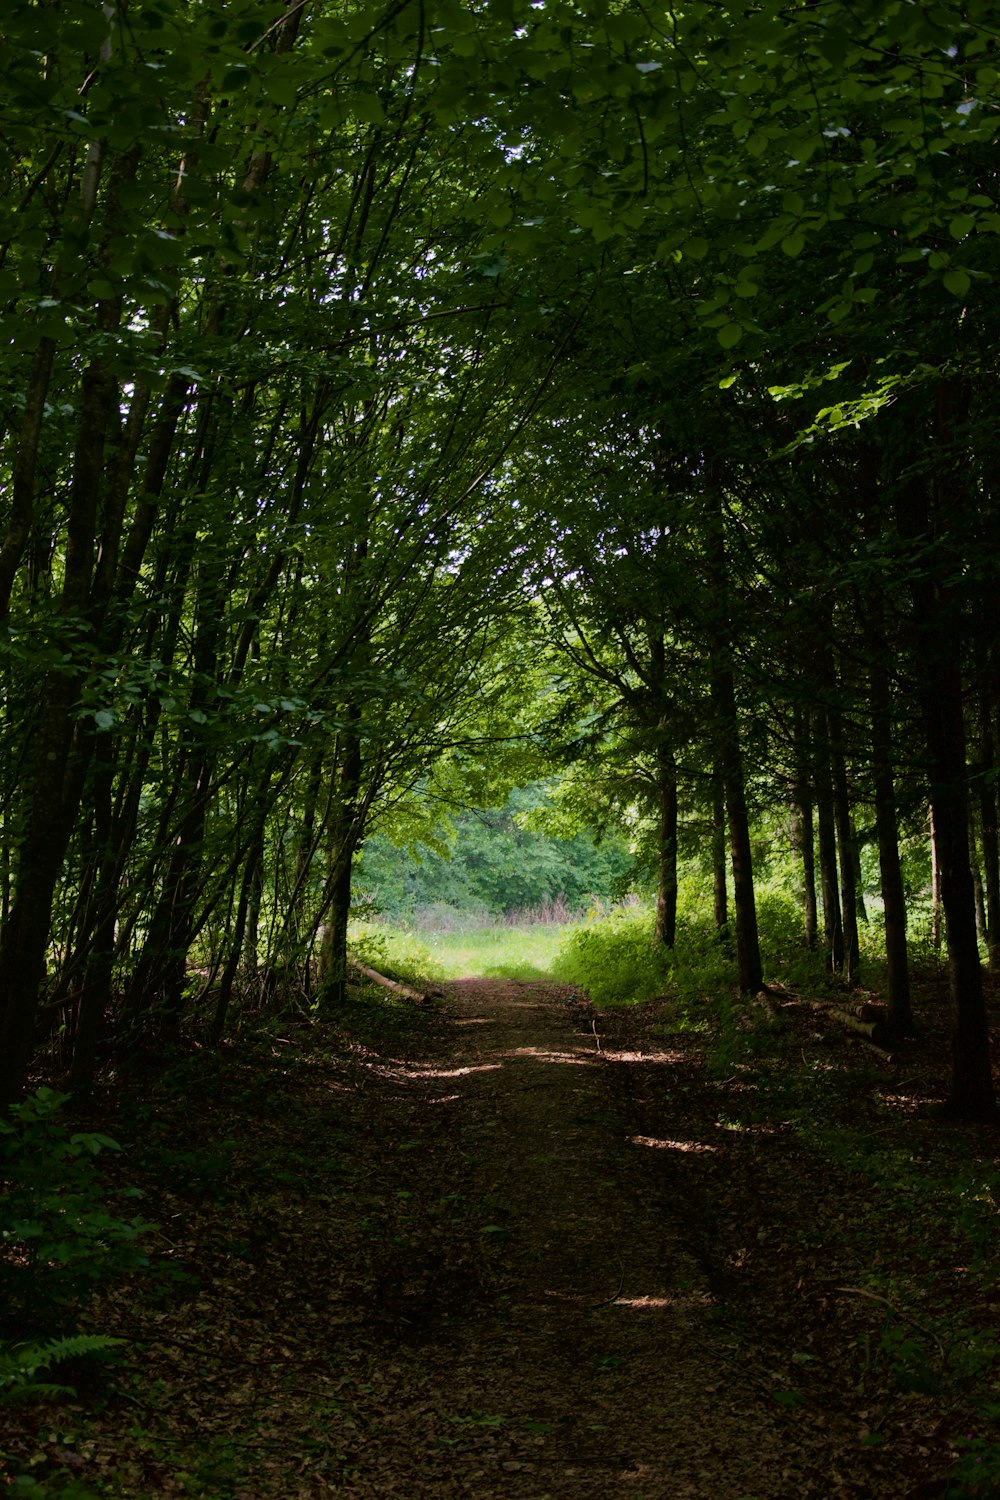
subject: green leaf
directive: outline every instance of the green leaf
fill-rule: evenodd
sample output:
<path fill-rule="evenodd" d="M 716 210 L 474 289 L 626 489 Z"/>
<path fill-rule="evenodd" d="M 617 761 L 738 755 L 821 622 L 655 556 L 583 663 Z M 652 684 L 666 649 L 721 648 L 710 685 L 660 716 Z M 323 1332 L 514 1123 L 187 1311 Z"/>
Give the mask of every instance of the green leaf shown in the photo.
<path fill-rule="evenodd" d="M 742 339 L 745 329 L 739 324 L 730 321 L 719 329 L 717 335 L 719 342 L 724 349 L 730 349 L 736 346 Z"/>
<path fill-rule="evenodd" d="M 967 272 L 959 268 L 952 268 L 944 273 L 943 282 L 947 290 L 957 296 L 964 296 L 971 287 L 971 279 Z"/>
<path fill-rule="evenodd" d="M 949 232 L 952 238 L 958 241 L 962 240 L 974 229 L 976 221 L 974 215 L 959 215 L 949 223 Z"/>
<path fill-rule="evenodd" d="M 803 235 L 796 231 L 784 238 L 781 243 L 782 250 L 788 256 L 793 258 L 798 256 L 804 248 L 805 241 Z"/>
<path fill-rule="evenodd" d="M 113 725 L 115 721 L 115 714 L 110 710 L 105 709 L 95 712 L 94 717 L 96 726 L 98 730 L 109 730 Z"/>

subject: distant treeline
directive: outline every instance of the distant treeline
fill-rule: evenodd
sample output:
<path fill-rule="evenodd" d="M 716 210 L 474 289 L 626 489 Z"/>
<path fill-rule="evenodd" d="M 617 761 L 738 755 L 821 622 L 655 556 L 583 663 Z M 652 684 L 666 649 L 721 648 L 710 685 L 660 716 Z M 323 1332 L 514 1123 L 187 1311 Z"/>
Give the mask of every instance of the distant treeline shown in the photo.
<path fill-rule="evenodd" d="M 538 911 L 562 901 L 571 914 L 587 909 L 594 897 L 610 900 L 626 892 L 637 868 L 624 837 L 615 830 L 600 838 L 590 831 L 564 838 L 524 827 L 517 818 L 540 800 L 533 788 L 515 791 L 502 810 L 466 810 L 455 819 L 455 839 L 446 855 L 424 845 L 415 853 L 396 847 L 385 835 L 375 835 L 365 844 L 356 876 L 356 893 L 363 903 L 373 903 L 378 912 L 390 918 L 409 919 L 423 908 L 446 906 L 464 912 L 481 912 L 488 917 L 501 917 L 517 912 Z"/>

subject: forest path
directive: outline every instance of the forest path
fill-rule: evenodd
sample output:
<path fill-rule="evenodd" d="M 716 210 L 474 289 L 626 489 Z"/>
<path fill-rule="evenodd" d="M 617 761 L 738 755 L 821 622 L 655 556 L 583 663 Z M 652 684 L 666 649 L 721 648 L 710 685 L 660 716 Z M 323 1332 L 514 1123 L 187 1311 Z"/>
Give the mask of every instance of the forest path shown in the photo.
<path fill-rule="evenodd" d="M 103 1400 L 89 1405 L 6 1407 L 4 1448 L 37 1477 L 78 1475 L 109 1500 L 191 1495 L 207 1500 L 692 1500 L 928 1500 L 945 1495 L 954 1432 L 967 1432 L 976 1365 L 936 1396 L 896 1377 L 947 1369 L 884 1340 L 935 1316 L 931 1300 L 912 1319 L 870 1289 L 870 1271 L 917 1278 L 928 1257 L 909 1198 L 873 1200 L 870 1180 L 813 1148 L 785 1109 L 799 1075 L 778 1070 L 776 1052 L 762 1053 L 754 1070 L 718 1051 L 711 1035 L 676 1031 L 669 1004 L 597 1012 L 571 991 L 549 983 L 470 979 L 447 984 L 441 1003 L 425 1009 L 359 997 L 335 1017 L 291 1016 L 228 1049 L 188 1048 L 170 1069 L 130 1075 L 99 1096 L 81 1122 L 130 1144 L 106 1166 L 109 1186 L 143 1189 L 153 1276 L 116 1280 L 89 1305 L 87 1328 L 123 1339 L 128 1363 L 109 1375 Z M 821 1120 L 879 1130 L 879 1150 L 929 1161 L 943 1149 L 939 1124 L 918 1132 L 910 1115 L 889 1138 L 884 1106 L 838 1081 L 834 1059 L 852 1059 L 850 1041 L 815 1036 L 808 1021 L 779 1035 L 811 1098 L 826 1077 Z M 939 1251 L 958 1319 L 968 1317 L 968 1283 L 949 1270 L 960 1250 L 946 1241 Z M 986 1274 L 979 1322 L 990 1333 L 994 1292 Z M 953 1146 L 956 1172 L 969 1141 Z"/>
<path fill-rule="evenodd" d="M 719 1298 L 723 1270 L 713 1263 L 712 1214 L 698 1166 L 719 1149 L 701 1123 L 693 1134 L 682 1094 L 662 1100 L 656 1129 L 637 1129 L 636 1074 L 670 1067 L 671 1055 L 608 1052 L 591 1011 L 555 985 L 469 979 L 447 985 L 438 1054 L 408 1068 L 405 1143 L 417 1168 L 405 1197 L 405 1223 L 386 1224 L 380 1298 L 400 1340 L 390 1359 L 373 1358 L 368 1380 L 387 1419 L 377 1423 L 355 1454 L 350 1496 L 567 1497 L 628 1496 L 635 1500 L 792 1500 L 900 1492 L 846 1479 L 837 1465 L 856 1442 L 857 1420 L 775 1401 L 776 1374 Z M 449 1233 L 433 1198 L 443 1188 L 457 1215 Z M 390 1114 L 383 1121 L 387 1133 L 400 1127 Z"/>

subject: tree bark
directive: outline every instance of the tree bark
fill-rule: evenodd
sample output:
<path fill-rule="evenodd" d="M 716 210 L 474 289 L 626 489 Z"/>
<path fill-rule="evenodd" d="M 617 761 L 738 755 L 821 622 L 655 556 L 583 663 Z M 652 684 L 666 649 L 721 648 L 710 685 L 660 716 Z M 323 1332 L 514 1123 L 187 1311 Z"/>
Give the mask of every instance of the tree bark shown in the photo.
<path fill-rule="evenodd" d="M 988 691 L 984 683 L 979 695 L 979 758 L 978 797 L 983 860 L 983 880 L 986 908 L 986 934 L 990 973 L 1000 973 L 1000 841 L 998 837 L 998 824 L 996 778 L 997 763 L 992 707 Z"/>
<path fill-rule="evenodd" d="M 354 857 L 360 847 L 363 831 L 360 821 L 358 805 L 362 772 L 362 754 L 360 737 L 361 711 L 359 704 L 351 704 L 347 710 L 348 726 L 341 732 L 339 749 L 342 760 L 337 771 L 337 784 L 330 839 L 330 875 L 327 890 L 326 924 L 321 959 L 320 1002 L 331 1010 L 342 1006 L 346 1000 L 348 935 L 352 890 Z"/>
<path fill-rule="evenodd" d="M 75 821 L 93 739 L 81 730 L 77 709 L 91 635 L 87 613 L 94 558 L 97 511 L 103 465 L 105 438 L 118 389 L 106 365 L 94 360 L 82 375 L 80 410 L 70 490 L 61 614 L 69 629 L 70 655 L 79 671 L 68 671 L 62 666 L 47 679 L 35 752 L 36 770 L 26 834 L 19 851 L 17 893 L 0 950 L 0 1111 L 14 1101 L 23 1087 L 31 1053 L 40 982 L 44 969 L 56 884 Z M 106 308 L 103 317 L 110 331 L 114 316 Z"/>
<path fill-rule="evenodd" d="M 675 944 L 678 890 L 677 861 L 678 807 L 676 761 L 671 749 L 661 737 L 656 752 L 657 788 L 659 807 L 658 845 L 658 883 L 653 942 L 660 947 L 672 948 Z M 665 733 L 665 727 L 661 725 L 661 736 Z"/>
<path fill-rule="evenodd" d="M 844 946 L 844 976 L 849 984 L 857 984 L 860 971 L 860 952 L 855 879 L 855 864 L 848 782 L 843 737 L 843 722 L 838 712 L 827 715 L 831 756 L 836 840 L 839 852 L 840 893 Z"/>
<path fill-rule="evenodd" d="M 841 973 L 844 966 L 844 936 L 842 924 L 836 850 L 836 837 L 832 787 L 829 766 L 829 752 L 822 715 L 816 717 L 814 740 L 814 777 L 816 793 L 818 849 L 823 917 L 824 943 L 832 972 Z"/>
<path fill-rule="evenodd" d="M 728 912 L 725 791 L 721 773 L 717 765 L 713 768 L 712 785 L 712 854 L 713 876 L 713 914 L 716 931 L 721 938 L 728 934 Z"/>
<path fill-rule="evenodd" d="M 800 709 L 796 709 L 793 728 L 795 765 L 792 790 L 793 846 L 799 857 L 801 865 L 803 930 L 806 947 L 811 951 L 816 948 L 818 924 L 816 889 L 814 815 L 812 790 L 807 769 L 810 759 L 808 740 L 808 716 Z"/>
<path fill-rule="evenodd" d="M 954 525 L 954 494 L 932 492 L 921 474 L 910 475 L 896 493 L 897 519 L 901 535 L 925 546 L 930 538 L 936 542 L 932 562 L 922 561 L 911 578 L 913 651 L 926 735 L 928 777 L 933 818 L 933 840 L 940 868 L 940 897 L 947 929 L 949 984 L 953 1013 L 951 1046 L 952 1066 L 947 1112 L 958 1119 L 996 1119 L 997 1107 L 991 1068 L 988 1026 L 975 921 L 974 892 L 969 853 L 969 814 L 962 670 L 962 659 L 966 622 L 956 582 L 962 572 L 948 536 Z M 944 380 L 936 392 L 931 439 L 948 450 L 957 397 L 952 381 Z M 951 472 L 961 499 L 963 484 L 957 472 Z"/>
<path fill-rule="evenodd" d="M 936 816 L 933 801 L 928 806 L 928 820 L 931 872 L 931 939 L 935 954 L 940 955 L 943 931 L 943 916 L 940 854 Z"/>
<path fill-rule="evenodd" d="M 737 955 L 740 988 L 745 993 L 753 993 L 761 988 L 763 976 L 756 911 L 752 856 L 733 674 L 731 670 L 721 669 L 712 674 L 712 692 L 719 760 L 723 779 L 727 820 L 729 829 Z"/>
<path fill-rule="evenodd" d="M 884 917 L 887 964 L 887 996 L 889 1028 L 894 1038 L 909 1035 L 915 1030 L 911 1005 L 906 931 L 907 919 L 905 896 L 899 853 L 897 808 L 893 768 L 892 704 L 886 645 L 879 616 L 871 645 L 869 675 L 871 714 L 872 758 L 876 826 Z"/>

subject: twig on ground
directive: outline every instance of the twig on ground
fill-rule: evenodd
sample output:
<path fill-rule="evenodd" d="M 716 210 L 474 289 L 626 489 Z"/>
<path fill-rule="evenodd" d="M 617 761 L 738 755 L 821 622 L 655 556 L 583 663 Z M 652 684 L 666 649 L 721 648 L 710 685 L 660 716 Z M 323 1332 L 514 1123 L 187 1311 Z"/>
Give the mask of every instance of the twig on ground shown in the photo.
<path fill-rule="evenodd" d="M 617 1289 L 614 1295 L 596 1303 L 590 1304 L 590 1310 L 596 1310 L 611 1305 L 617 1301 L 621 1294 L 623 1288 L 625 1276 L 625 1269 L 621 1257 L 616 1257 L 620 1272 L 620 1277 Z"/>

